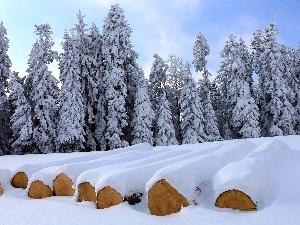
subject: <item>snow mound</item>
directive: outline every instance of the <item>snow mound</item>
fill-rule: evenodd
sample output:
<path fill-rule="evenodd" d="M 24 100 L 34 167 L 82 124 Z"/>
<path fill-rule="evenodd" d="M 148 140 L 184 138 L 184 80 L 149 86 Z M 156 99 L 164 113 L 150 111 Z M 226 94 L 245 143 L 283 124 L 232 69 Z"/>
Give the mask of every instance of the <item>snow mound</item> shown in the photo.
<path fill-rule="evenodd" d="M 248 155 L 243 159 L 239 161 L 230 163 L 220 169 L 213 179 L 213 188 L 215 192 L 215 201 L 220 194 L 228 190 L 236 189 L 247 194 L 257 206 L 258 210 L 272 203 L 276 197 L 277 190 L 281 175 L 280 170 L 282 170 L 292 152 L 288 145 L 279 140 L 274 140 L 263 144 Z"/>

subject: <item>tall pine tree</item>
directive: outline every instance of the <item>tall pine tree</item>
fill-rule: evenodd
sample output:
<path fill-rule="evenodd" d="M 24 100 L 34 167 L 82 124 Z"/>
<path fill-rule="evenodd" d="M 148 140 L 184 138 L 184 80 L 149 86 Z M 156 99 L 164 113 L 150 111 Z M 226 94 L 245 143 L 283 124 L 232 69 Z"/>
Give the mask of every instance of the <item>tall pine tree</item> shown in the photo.
<path fill-rule="evenodd" d="M 128 125 L 128 116 L 126 112 L 127 84 L 126 84 L 127 64 L 133 57 L 132 45 L 130 41 L 131 32 L 132 32 L 124 16 L 124 11 L 116 4 L 111 7 L 104 22 L 103 31 L 103 52 L 105 60 L 104 63 L 104 84 L 105 96 L 108 104 L 107 111 L 107 125 L 105 137 L 107 141 L 109 150 L 110 149 L 127 146 L 128 144 L 124 135 L 125 129 Z"/>
<path fill-rule="evenodd" d="M 24 94 L 24 90 L 23 85 L 20 80 L 18 73 L 13 73 L 10 79 L 9 86 L 10 91 L 9 100 L 12 105 L 13 112 L 10 120 L 13 133 L 12 141 L 12 154 L 24 154 L 31 153 L 33 140 L 32 139 L 33 129 L 33 125 L 31 115 L 31 108 Z"/>
<path fill-rule="evenodd" d="M 195 82 L 192 77 L 190 70 L 190 66 L 188 63 L 185 67 L 184 80 L 184 85 L 180 97 L 180 102 L 182 119 L 181 120 L 182 140 L 182 144 L 189 144 L 205 142 L 206 136 L 204 130 L 204 123 L 203 110 L 201 102 L 199 95 L 197 91 Z"/>
<path fill-rule="evenodd" d="M 50 35 L 52 34 L 50 25 L 46 24 L 38 25 L 35 25 L 35 32 L 39 38 L 33 46 L 32 50 L 29 56 L 28 64 L 29 68 L 27 69 L 29 82 L 26 84 L 30 84 L 28 89 L 29 101 L 31 103 L 31 107 L 33 111 L 33 131 L 34 153 L 49 153 L 55 151 L 56 127 L 57 123 L 57 114 L 58 110 L 57 103 L 58 93 L 57 80 L 48 69 L 48 64 L 52 63 L 58 56 L 56 51 L 51 50 L 54 44 Z"/>
<path fill-rule="evenodd" d="M 85 134 L 84 131 L 84 118 L 85 108 L 83 104 L 83 98 L 81 90 L 81 81 L 79 61 L 80 59 L 80 53 L 73 42 L 75 40 L 66 32 L 64 36 L 64 41 L 62 45 L 64 52 L 60 56 L 60 79 L 62 83 L 61 90 L 59 96 L 60 104 L 59 117 L 59 121 L 57 129 L 57 142 L 58 148 L 60 152 L 68 152 L 79 151 L 83 149 L 85 140 L 84 139 Z"/>
<path fill-rule="evenodd" d="M 252 42 L 252 47 L 254 50 L 254 64 L 256 73 L 259 75 L 260 95 L 260 119 L 262 127 L 262 136 L 271 136 L 295 134 L 294 126 L 295 122 L 295 109 L 293 106 L 295 95 L 291 88 L 290 88 L 286 79 L 288 77 L 287 73 L 287 65 L 286 56 L 287 52 L 284 46 L 277 42 L 276 37 L 278 32 L 274 24 L 270 24 L 263 32 L 259 30 L 254 34 L 254 38 Z"/>
<path fill-rule="evenodd" d="M 1 20 L 0 27 L 0 131 L 1 129 L 0 136 L 0 155 L 5 154 L 9 154 L 10 149 L 9 145 L 9 141 L 11 134 L 11 132 L 9 120 L 10 115 L 9 110 L 9 104 L 7 100 L 7 96 L 6 94 L 8 91 L 8 81 L 10 73 L 11 62 L 9 57 L 7 53 L 9 46 L 9 40 L 6 35 L 7 35 L 7 32 L 5 27 L 4 26 L 2 21 Z"/>

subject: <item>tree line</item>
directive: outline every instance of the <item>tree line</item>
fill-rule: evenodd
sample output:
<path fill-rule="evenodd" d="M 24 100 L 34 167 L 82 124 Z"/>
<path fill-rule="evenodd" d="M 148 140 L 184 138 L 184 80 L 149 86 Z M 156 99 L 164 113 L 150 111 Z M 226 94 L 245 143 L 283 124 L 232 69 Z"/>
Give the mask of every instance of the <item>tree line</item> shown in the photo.
<path fill-rule="evenodd" d="M 0 154 L 20 154 L 62 152 L 108 150 L 145 142 L 158 146 L 194 143 L 232 139 L 283 135 L 300 134 L 300 50 L 294 50 L 280 43 L 276 39 L 278 32 L 274 24 L 270 24 L 267 28 L 254 32 L 250 51 L 243 40 L 233 35 L 229 36 L 221 53 L 221 62 L 217 77 L 211 82 L 211 75 L 206 66 L 210 48 L 204 35 L 200 32 L 196 38 L 193 48 L 193 64 L 196 71 L 204 77 L 196 83 L 191 74 L 191 64 L 183 62 L 181 58 L 171 54 L 165 62 L 159 55 L 155 54 L 149 78 L 145 78 L 143 70 L 137 63 L 138 55 L 134 50 L 130 40 L 132 31 L 124 16 L 124 12 L 117 3 L 111 7 L 104 21 L 101 33 L 95 24 L 88 28 L 80 11 L 77 15 L 77 23 L 75 27 L 65 32 L 62 44 L 63 53 L 59 54 L 52 50 L 54 43 L 51 37 L 51 28 L 49 24 L 35 25 L 36 41 L 33 45 L 28 61 L 27 76 L 21 78 L 17 72 L 10 71 L 11 62 L 7 53 L 9 46 L 6 30 L 1 20 L 0 28 Z M 59 61 L 59 82 L 51 73 L 47 67 L 55 60 Z M 253 73 L 259 75 L 258 84 L 253 81 Z M 60 80 L 62 87 L 58 87 Z"/>

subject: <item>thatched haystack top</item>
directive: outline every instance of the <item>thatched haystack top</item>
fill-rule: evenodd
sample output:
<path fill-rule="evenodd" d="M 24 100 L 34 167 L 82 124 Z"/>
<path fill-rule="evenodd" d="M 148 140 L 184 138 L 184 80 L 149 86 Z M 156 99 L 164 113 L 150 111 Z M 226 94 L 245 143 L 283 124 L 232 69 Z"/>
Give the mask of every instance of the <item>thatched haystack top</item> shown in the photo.
<path fill-rule="evenodd" d="M 292 151 L 285 143 L 279 140 L 275 140 L 266 143 L 257 148 L 243 159 L 239 161 L 230 163 L 219 170 L 213 179 L 213 186 L 215 193 L 215 199 L 217 199 L 220 194 L 231 189 L 235 189 L 243 192 L 250 196 L 253 201 L 258 204 L 258 208 L 261 208 L 272 203 L 270 202 L 276 198 L 277 187 L 276 182 L 282 174 L 287 158 L 291 155 Z"/>
<path fill-rule="evenodd" d="M 165 179 L 167 181 L 180 193 L 190 200 L 194 200 L 196 194 L 195 190 L 198 186 L 200 184 L 207 182 L 211 182 L 214 175 L 218 170 L 227 164 L 231 162 L 239 160 L 243 158 L 248 154 L 254 150 L 258 146 L 249 141 L 250 140 L 244 139 L 246 140 L 240 140 L 229 142 L 219 142 L 211 143 L 207 148 L 208 152 L 204 152 L 208 154 L 200 154 L 197 156 L 188 158 L 188 159 L 180 161 L 165 167 L 158 171 L 148 182 L 146 186 L 146 190 L 149 191 L 151 188 L 157 181 Z"/>

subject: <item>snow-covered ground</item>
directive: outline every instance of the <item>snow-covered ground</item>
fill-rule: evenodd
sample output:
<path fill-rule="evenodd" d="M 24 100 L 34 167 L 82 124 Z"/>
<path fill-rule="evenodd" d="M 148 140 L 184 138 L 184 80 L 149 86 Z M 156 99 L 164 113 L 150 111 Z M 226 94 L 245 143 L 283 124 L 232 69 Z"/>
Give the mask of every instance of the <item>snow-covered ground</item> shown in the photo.
<path fill-rule="evenodd" d="M 280 137 L 238 140 L 188 145 L 157 147 L 153 148 L 146 144 L 137 145 L 132 147 L 106 152 L 78 153 L 14 156 L 0 156 L 0 181 L 3 187 L 3 194 L 0 198 L 0 224 L 90 224 L 176 224 L 221 224 L 240 225 L 277 224 L 300 225 L 300 136 Z M 130 205 L 126 202 L 106 209 L 96 209 L 95 203 L 87 202 L 77 202 L 76 197 L 64 197 L 56 196 L 38 200 L 27 197 L 27 190 L 13 188 L 10 184 L 10 180 L 15 173 L 22 170 L 26 171 L 30 177 L 30 181 L 39 179 L 50 185 L 55 176 L 62 172 L 70 175 L 74 184 L 86 181 L 91 182 L 98 190 L 107 185 L 115 186 L 123 195 L 135 188 L 145 193 L 140 204 Z M 167 216 L 161 217 L 151 215 L 147 206 L 147 192 L 155 182 L 161 179 L 165 179 L 190 201 L 194 199 L 197 205 L 192 204 L 184 208 L 178 213 Z M 222 192 L 232 188 L 236 188 L 248 193 L 257 204 L 258 210 L 254 212 L 244 212 L 217 208 L 214 204 L 216 197 Z M 195 193 L 195 188 L 200 188 L 201 192 Z"/>

